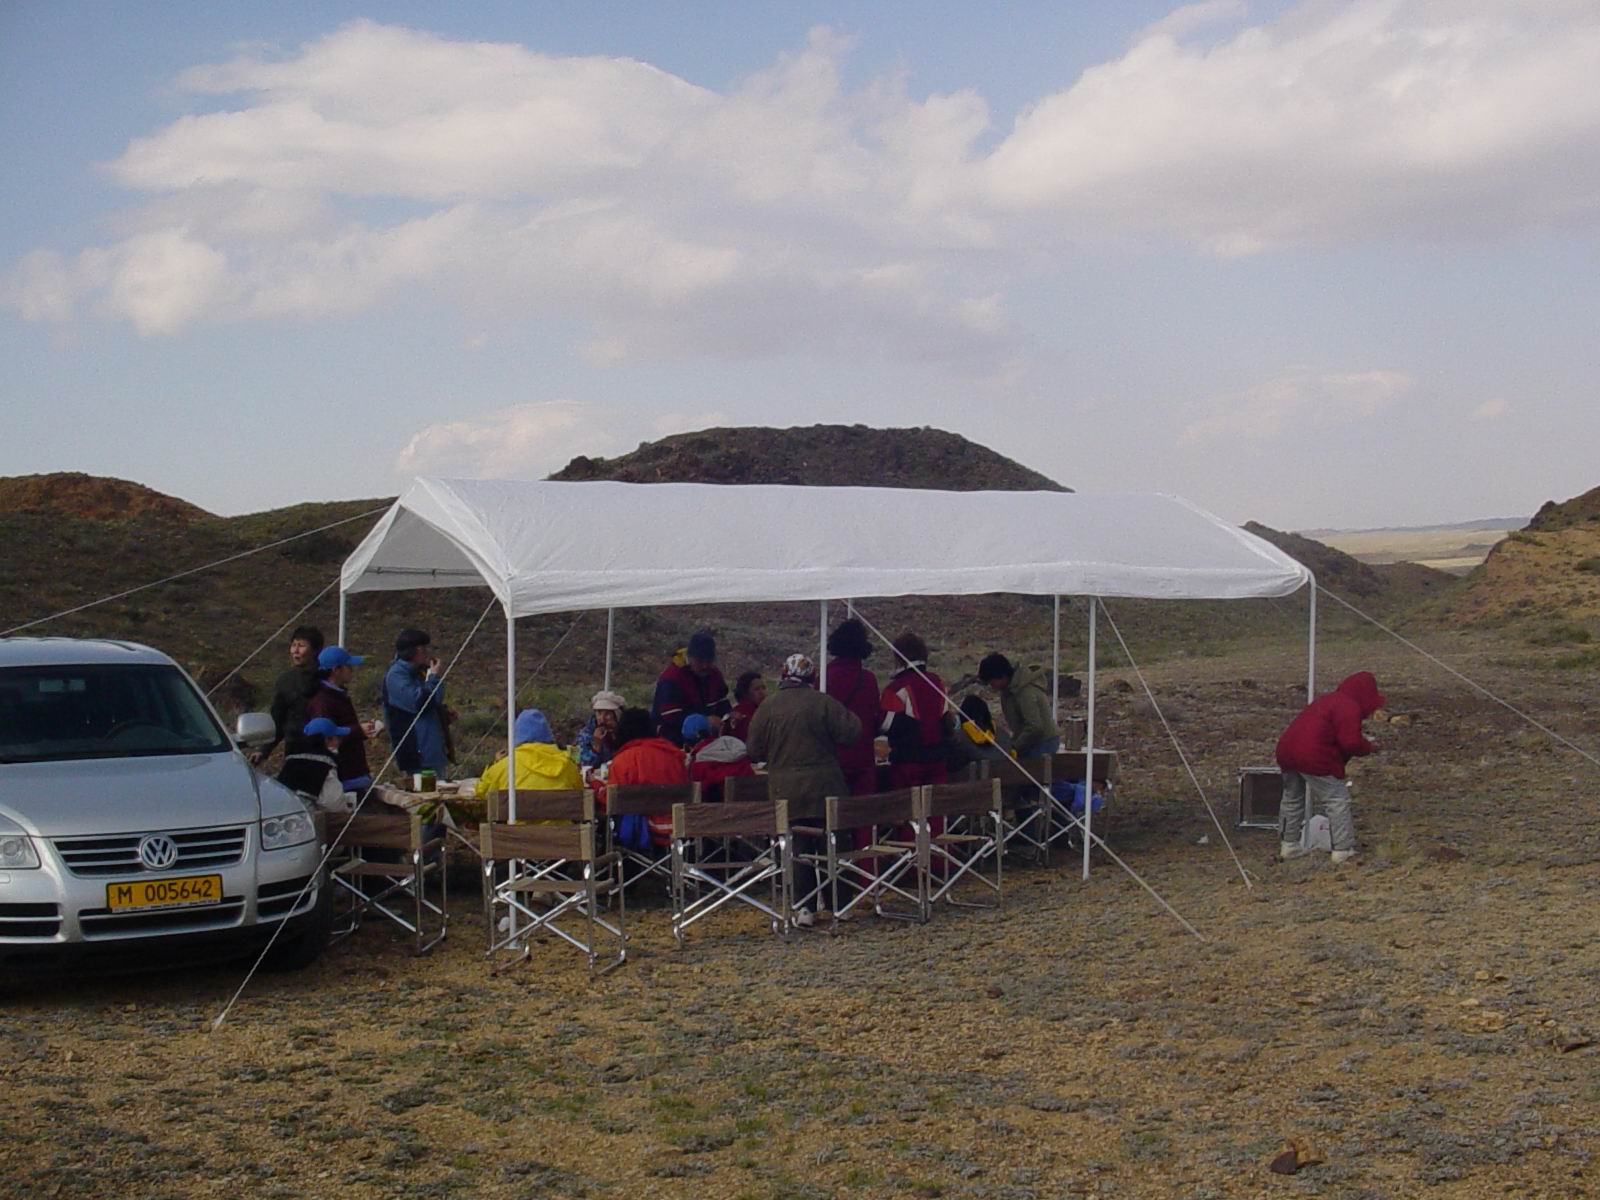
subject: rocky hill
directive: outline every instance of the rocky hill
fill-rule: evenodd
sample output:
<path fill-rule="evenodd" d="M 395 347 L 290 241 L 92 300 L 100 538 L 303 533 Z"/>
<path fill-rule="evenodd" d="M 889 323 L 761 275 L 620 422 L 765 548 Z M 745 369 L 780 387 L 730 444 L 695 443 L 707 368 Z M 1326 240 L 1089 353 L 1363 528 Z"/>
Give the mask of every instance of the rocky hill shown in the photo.
<path fill-rule="evenodd" d="M 0 513 L 33 513 L 87 520 L 136 520 L 186 524 L 213 518 L 212 514 L 192 504 L 130 481 L 75 472 L 0 478 Z"/>
<path fill-rule="evenodd" d="M 1546 502 L 1525 528 L 1513 533 L 1496 545 L 1482 565 L 1467 576 L 1460 590 L 1437 608 L 1440 621 L 1458 625 L 1519 623 L 1531 626 L 1531 637 L 1548 644 L 1587 643 L 1600 636 L 1600 487 L 1563 502 Z"/>
<path fill-rule="evenodd" d="M 1379 615 L 1392 615 L 1436 594 L 1443 595 L 1459 582 L 1454 575 L 1416 563 L 1367 564 L 1340 550 L 1299 534 L 1282 532 L 1256 522 L 1247 522 L 1244 529 L 1270 542 L 1313 571 L 1320 585 Z"/>
<path fill-rule="evenodd" d="M 609 459 L 576 458 L 550 479 L 572 481 L 604 479 L 631 482 L 693 482 L 723 484 L 774 484 L 824 486 L 874 486 L 932 488 L 957 491 L 986 490 L 1072 490 L 965 437 L 932 428 L 876 429 L 861 425 L 817 425 L 785 429 L 750 427 L 715 428 L 676 435 L 645 444 L 629 454 Z"/>
<path fill-rule="evenodd" d="M 1547 501 L 1537 512 L 1525 528 L 1529 532 L 1550 532 L 1600 524 L 1600 487 L 1596 487 L 1578 496 L 1563 502 Z"/>

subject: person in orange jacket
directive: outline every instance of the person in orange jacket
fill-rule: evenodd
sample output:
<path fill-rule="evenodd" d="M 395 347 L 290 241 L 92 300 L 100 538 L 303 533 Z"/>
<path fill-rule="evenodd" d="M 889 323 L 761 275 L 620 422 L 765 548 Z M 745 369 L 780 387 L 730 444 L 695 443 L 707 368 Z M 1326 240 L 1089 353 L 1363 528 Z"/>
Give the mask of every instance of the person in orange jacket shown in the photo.
<path fill-rule="evenodd" d="M 690 781 L 684 750 L 652 727 L 649 711 L 628 707 L 618 720 L 617 735 L 618 747 L 611 760 L 607 781 L 608 787 L 635 784 L 682 784 Z M 669 847 L 671 836 L 671 812 L 648 816 L 652 846 Z"/>

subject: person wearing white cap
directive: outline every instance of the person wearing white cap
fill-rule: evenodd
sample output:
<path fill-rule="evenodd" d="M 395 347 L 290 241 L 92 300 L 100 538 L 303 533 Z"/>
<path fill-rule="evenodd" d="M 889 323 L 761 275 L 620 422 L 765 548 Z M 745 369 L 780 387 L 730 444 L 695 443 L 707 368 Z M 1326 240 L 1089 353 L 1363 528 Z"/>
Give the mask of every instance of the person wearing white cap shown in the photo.
<path fill-rule="evenodd" d="M 620 714 L 626 706 L 624 698 L 614 691 L 603 690 L 596 693 L 591 700 L 591 716 L 579 733 L 575 741 L 578 751 L 578 764 L 586 783 L 594 772 L 599 771 L 609 763 L 617 746 L 617 727 Z"/>

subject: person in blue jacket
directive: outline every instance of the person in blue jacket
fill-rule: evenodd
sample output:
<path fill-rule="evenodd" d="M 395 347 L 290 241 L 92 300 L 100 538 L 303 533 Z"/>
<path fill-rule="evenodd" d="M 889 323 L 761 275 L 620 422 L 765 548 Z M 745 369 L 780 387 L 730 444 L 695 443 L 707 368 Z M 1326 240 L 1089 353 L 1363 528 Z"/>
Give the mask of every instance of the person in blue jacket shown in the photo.
<path fill-rule="evenodd" d="M 432 655 L 430 635 L 417 629 L 404 629 L 396 637 L 396 658 L 389 666 L 381 686 L 381 697 L 396 764 L 403 773 L 432 770 L 442 775 L 449 760 L 445 724 L 444 691 L 439 660 Z"/>

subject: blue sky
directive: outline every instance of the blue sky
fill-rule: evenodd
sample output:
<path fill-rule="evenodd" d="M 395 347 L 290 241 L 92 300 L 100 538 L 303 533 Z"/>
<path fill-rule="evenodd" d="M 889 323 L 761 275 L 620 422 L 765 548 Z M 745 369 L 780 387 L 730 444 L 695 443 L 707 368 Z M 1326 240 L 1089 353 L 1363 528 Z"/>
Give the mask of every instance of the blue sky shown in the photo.
<path fill-rule="evenodd" d="M 1077 488 L 1176 491 L 1231 518 L 1295 527 L 1420 523 L 1520 513 L 1599 484 L 1600 406 L 1593 404 L 1600 203 L 1600 11 L 1587 3 L 1395 0 L 1294 4 L 1215 0 L 1202 4 L 948 4 L 682 5 L 15 3 L 0 7 L 0 350 L 7 363 L 0 475 L 74 469 L 133 478 L 224 513 L 398 489 L 410 473 L 540 476 L 578 453 L 615 454 L 665 433 L 712 424 L 936 425 L 963 433 Z"/>

